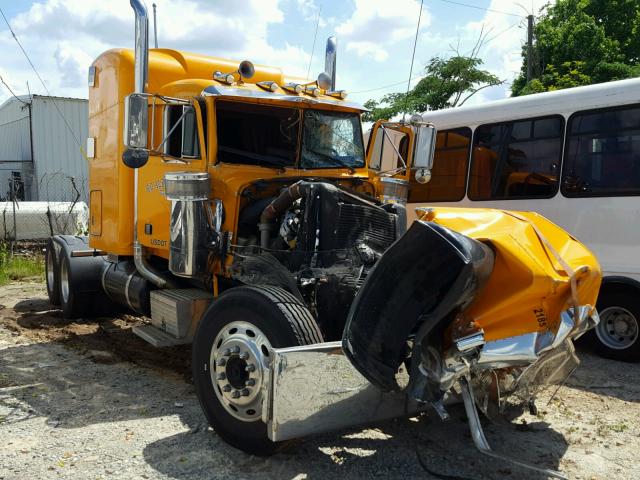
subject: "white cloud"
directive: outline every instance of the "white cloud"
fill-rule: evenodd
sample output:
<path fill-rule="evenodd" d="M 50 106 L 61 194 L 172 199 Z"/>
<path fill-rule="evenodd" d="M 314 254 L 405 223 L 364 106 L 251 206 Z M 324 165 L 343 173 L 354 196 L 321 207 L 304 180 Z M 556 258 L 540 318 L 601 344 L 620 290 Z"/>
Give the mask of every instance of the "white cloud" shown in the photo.
<path fill-rule="evenodd" d="M 85 51 L 73 45 L 66 41 L 59 43 L 54 53 L 55 60 L 61 75 L 60 82 L 60 86 L 65 87 L 80 87 L 84 86 L 87 72 L 87 65 L 90 65 L 93 60 Z"/>
<path fill-rule="evenodd" d="M 128 0 L 40 0 L 25 11 L 8 20 L 53 95 L 86 97 L 86 79 L 88 66 L 104 50 L 120 47 L 132 48 L 134 39 L 134 15 Z M 254 62 L 277 65 L 294 74 L 305 74 L 309 56 L 302 47 L 289 43 L 273 44 L 268 41 L 269 29 L 284 23 L 284 14 L 280 6 L 281 0 L 273 0 L 265 4 L 264 0 L 207 1 L 203 0 L 154 0 L 157 4 L 158 38 L 160 47 L 169 48 L 241 60 L 246 58 Z M 17 93 L 26 93 L 27 79 L 33 93 L 45 93 L 7 29 L 0 29 L 0 49 L 3 53 L 2 67 L 10 73 L 2 76 L 13 85 L 19 86 Z M 0 103 L 8 96 L 7 90 L 0 86 Z M 153 46 L 153 23 L 150 21 L 150 42 Z M 151 16 L 151 2 L 147 2 Z"/>
<path fill-rule="evenodd" d="M 385 61 L 389 55 L 386 45 L 410 38 L 415 35 L 420 6 L 420 2 L 415 0 L 397 0 L 390 2 L 386 0 L 355 0 L 355 10 L 350 18 L 336 26 L 336 32 L 345 43 L 347 51 L 353 51 L 361 57 L 370 57 L 377 61 Z M 421 29 L 430 25 L 431 18 L 427 8 L 423 7 L 421 22 Z"/>
<path fill-rule="evenodd" d="M 487 11 L 481 20 L 467 23 L 464 28 L 464 32 L 469 44 L 478 38 L 483 27 L 488 40 L 480 53 L 480 57 L 486 60 L 484 67 L 509 83 L 518 75 L 522 64 L 521 47 L 526 37 L 526 18 L 527 13 L 537 14 L 543 6 L 547 4 L 549 0 L 533 0 L 522 4 L 534 9 L 530 13 L 522 6 L 509 0 L 492 0 L 487 8 L 495 11 Z M 499 97 L 511 95 L 509 85 L 500 88 Z M 483 98 L 496 99 L 496 88 L 493 96 L 489 91 L 483 92 Z M 504 15 L 509 12 L 514 15 Z M 480 97 L 473 102 L 479 101 Z"/>
<path fill-rule="evenodd" d="M 355 51 L 359 56 L 364 57 L 370 57 L 379 62 L 386 61 L 389 55 L 386 49 L 380 48 L 379 44 L 369 41 L 348 41 L 347 44 L 347 50 L 351 51 Z"/>
<path fill-rule="evenodd" d="M 316 20 L 320 7 L 316 4 L 315 0 L 296 0 L 297 7 L 303 16 L 305 20 L 309 21 L 310 20 Z"/>

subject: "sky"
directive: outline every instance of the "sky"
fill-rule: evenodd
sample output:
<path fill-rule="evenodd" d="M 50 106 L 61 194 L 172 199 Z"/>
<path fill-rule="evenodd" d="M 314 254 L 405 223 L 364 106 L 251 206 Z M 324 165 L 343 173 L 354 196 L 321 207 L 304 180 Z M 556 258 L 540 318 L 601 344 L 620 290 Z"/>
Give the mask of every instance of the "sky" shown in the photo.
<path fill-rule="evenodd" d="M 420 0 L 156 0 L 159 46 L 238 60 L 248 59 L 254 63 L 278 66 L 291 75 L 315 78 L 323 69 L 326 38 L 335 34 L 338 42 L 337 67 L 337 88 L 347 90 L 351 101 L 361 102 L 393 92 L 406 90 L 420 7 Z M 30 93 L 87 98 L 87 71 L 92 61 L 102 52 L 111 48 L 132 47 L 134 39 L 134 16 L 128 0 L 0 0 L 0 7 L 45 84 L 46 90 L 30 66 L 4 21 L 0 17 L 0 75 L 16 95 Z M 502 0 L 424 0 L 414 63 L 412 86 L 416 83 L 428 60 L 434 56 L 449 56 L 456 49 L 463 54 L 470 53 L 482 30 L 488 35 L 479 56 L 485 61 L 484 67 L 505 81 L 505 85 L 484 89 L 466 104 L 508 97 L 510 84 L 521 67 L 521 47 L 526 37 L 526 14 L 537 14 L 548 0 L 524 0 L 517 2 Z M 11 95 L 7 87 L 0 83 L 0 104 Z M 146 1 L 151 16 L 153 0 Z M 151 23 L 150 38 L 153 43 L 153 27 Z"/>

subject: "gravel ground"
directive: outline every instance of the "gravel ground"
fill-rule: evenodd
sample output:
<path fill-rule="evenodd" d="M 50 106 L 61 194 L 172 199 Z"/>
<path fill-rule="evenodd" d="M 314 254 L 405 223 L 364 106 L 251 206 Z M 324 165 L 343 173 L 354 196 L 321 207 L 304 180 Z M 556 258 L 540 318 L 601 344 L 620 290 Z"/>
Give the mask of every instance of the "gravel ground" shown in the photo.
<path fill-rule="evenodd" d="M 72 478 L 77 479 L 220 479 L 285 478 L 308 479 L 359 478 L 449 479 L 544 478 L 478 454 L 472 445 L 461 408 L 451 408 L 452 420 L 442 424 L 434 415 L 398 420 L 306 439 L 293 445 L 288 451 L 266 459 L 249 456 L 224 444 L 205 423 L 189 379 L 188 349 L 153 349 L 128 331 L 138 320 L 129 316 L 67 323 L 47 302 L 43 284 L 26 282 L 0 287 L 0 437 L 4 442 L 0 455 L 0 479 Z M 510 424 L 486 426 L 487 435 L 494 448 L 547 468 L 558 468 L 571 478 L 594 479 L 640 479 L 640 468 L 637 459 L 640 436 L 640 366 L 603 360 L 581 351 L 582 366 L 551 401 L 542 396 L 537 417 L 525 413 Z"/>

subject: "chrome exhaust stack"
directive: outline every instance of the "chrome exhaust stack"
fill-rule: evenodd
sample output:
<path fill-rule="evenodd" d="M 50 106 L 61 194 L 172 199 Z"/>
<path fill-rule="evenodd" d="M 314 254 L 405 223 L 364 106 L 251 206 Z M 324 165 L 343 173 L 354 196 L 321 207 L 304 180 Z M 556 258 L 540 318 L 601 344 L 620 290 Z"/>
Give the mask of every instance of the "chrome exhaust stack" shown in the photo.
<path fill-rule="evenodd" d="M 130 4 L 135 13 L 135 65 L 134 69 L 135 73 L 134 93 L 144 93 L 146 89 L 148 77 L 148 39 L 149 21 L 146 7 L 141 0 L 130 0 Z"/>
<path fill-rule="evenodd" d="M 335 36 L 332 36 L 327 39 L 325 55 L 325 72 L 331 79 L 330 88 L 327 90 L 335 91 L 336 85 L 336 71 L 337 49 L 337 41 Z"/>
<path fill-rule="evenodd" d="M 134 93 L 145 93 L 147 88 L 148 78 L 148 40 L 149 20 L 146 7 L 141 0 L 130 0 L 130 4 L 135 13 L 135 42 L 134 89 Z M 146 262 L 144 248 L 140 243 L 138 237 L 138 168 L 134 168 L 134 209 L 133 242 L 134 264 L 139 273 L 145 278 L 160 288 L 166 288 L 171 286 L 172 282 L 156 271 Z"/>

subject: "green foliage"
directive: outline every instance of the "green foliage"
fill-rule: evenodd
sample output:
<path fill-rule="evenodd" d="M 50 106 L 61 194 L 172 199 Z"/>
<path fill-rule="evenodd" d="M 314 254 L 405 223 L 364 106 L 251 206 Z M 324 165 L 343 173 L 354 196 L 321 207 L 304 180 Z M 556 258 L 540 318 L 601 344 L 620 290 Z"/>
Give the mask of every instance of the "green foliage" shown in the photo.
<path fill-rule="evenodd" d="M 35 277 L 42 279 L 44 275 L 44 265 L 42 257 L 31 257 L 11 256 L 8 251 L 7 244 L 1 241 L 0 246 L 0 285 L 4 285 L 14 281 L 21 280 L 26 278 Z"/>
<path fill-rule="evenodd" d="M 477 92 L 485 88 L 503 83 L 498 77 L 480 68 L 484 62 L 476 56 L 465 56 L 457 55 L 446 59 L 441 57 L 433 57 L 425 68 L 425 77 L 420 80 L 414 88 L 407 93 L 393 93 L 385 95 L 379 100 L 369 100 L 363 105 L 370 110 L 364 117 L 364 121 L 374 121 L 382 119 L 388 119 L 403 112 L 420 112 L 458 106 L 462 105 Z"/>
<path fill-rule="evenodd" d="M 519 95 L 523 95 L 574 87 L 591 84 L 592 83 L 592 77 L 584 72 L 585 68 L 584 62 L 579 61 L 563 62 L 558 68 L 549 64 L 544 74 L 528 83 L 520 90 Z"/>
<path fill-rule="evenodd" d="M 512 84 L 512 92 L 514 96 L 633 77 L 640 75 L 640 2 L 636 0 L 559 0 L 553 5 L 549 5 L 543 15 L 538 18 L 534 30 L 535 38 L 533 64 L 534 79 L 528 84 L 526 80 L 527 62 L 527 50 L 523 47 L 523 63 L 520 74 Z"/>

